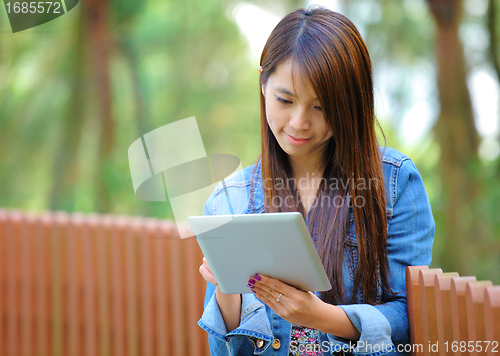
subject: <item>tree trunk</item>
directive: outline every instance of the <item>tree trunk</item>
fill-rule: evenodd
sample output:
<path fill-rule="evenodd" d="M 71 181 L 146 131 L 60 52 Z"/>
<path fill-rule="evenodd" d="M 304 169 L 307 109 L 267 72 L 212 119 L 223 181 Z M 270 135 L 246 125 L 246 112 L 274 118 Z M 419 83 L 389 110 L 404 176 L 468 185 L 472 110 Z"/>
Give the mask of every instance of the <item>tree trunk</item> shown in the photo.
<path fill-rule="evenodd" d="M 133 85 L 133 95 L 135 107 L 135 119 L 137 134 L 137 138 L 141 137 L 155 128 L 152 125 L 149 109 L 147 88 L 142 77 L 140 69 L 140 56 L 132 41 L 125 35 L 125 39 L 117 43 L 128 65 L 130 75 Z M 154 216 L 155 213 L 153 205 L 149 202 L 137 199 L 136 205 L 138 206 L 137 212 L 138 211 L 145 216 Z"/>
<path fill-rule="evenodd" d="M 500 53 L 498 45 L 499 38 L 498 37 L 498 29 L 497 25 L 498 11 L 497 0 L 489 0 L 489 4 L 487 14 L 487 26 L 489 34 L 489 54 L 491 63 L 495 71 L 498 83 L 500 83 Z M 496 163 L 496 173 L 497 177 L 500 177 L 500 157 L 498 157 Z M 497 139 L 500 139 L 500 132 L 497 136 Z M 496 119 L 498 119 L 500 125 L 500 116 Z"/>
<path fill-rule="evenodd" d="M 488 20 L 487 20 L 489 36 L 489 44 L 490 58 L 498 80 L 500 83 L 500 63 L 498 43 L 497 24 L 496 25 L 497 17 L 497 7 L 496 0 L 489 0 L 489 4 L 487 14 Z"/>
<path fill-rule="evenodd" d="M 57 152 L 54 164 L 52 186 L 49 201 L 50 210 L 59 210 L 74 211 L 75 207 L 75 200 L 74 189 L 77 183 L 79 177 L 77 157 L 82 135 L 82 131 L 84 124 L 84 76 L 85 72 L 84 67 L 85 60 L 84 55 L 84 48 L 85 44 L 83 23 L 80 17 L 76 36 L 76 41 L 72 50 L 72 65 L 69 72 L 73 75 L 71 86 L 72 90 L 68 105 L 68 113 L 64 118 L 61 134 L 62 136 L 60 147 Z"/>
<path fill-rule="evenodd" d="M 85 13 L 86 25 L 89 44 L 91 70 L 93 75 L 93 87 L 97 101 L 97 113 L 100 125 L 99 147 L 97 161 L 95 193 L 96 201 L 96 211 L 102 213 L 111 212 L 111 185 L 109 181 L 110 174 L 106 173 L 112 168 L 111 155 L 114 142 L 114 123 L 112 115 L 112 105 L 109 63 L 110 56 L 109 51 L 111 45 L 108 18 L 109 4 L 108 0 L 87 0 L 82 3 L 82 9 Z"/>
<path fill-rule="evenodd" d="M 469 92 L 467 87 L 465 64 L 462 45 L 460 41 L 458 32 L 462 10 L 462 2 L 458 0 L 427 0 L 437 26 L 436 41 L 436 51 L 438 71 L 438 86 L 441 111 L 438 121 L 435 126 L 434 131 L 441 150 L 440 163 L 440 172 L 442 181 L 444 201 L 442 205 L 445 210 L 444 214 L 445 218 L 444 231 L 437 231 L 437 239 L 444 239 L 442 254 L 440 260 L 444 269 L 451 271 L 457 271 L 461 274 L 470 273 L 473 265 L 474 247 L 479 241 L 480 225 L 475 217 L 474 201 L 478 194 L 479 183 L 474 177 L 474 170 L 477 166 L 477 158 L 478 136 L 474 123 L 474 119 Z"/>

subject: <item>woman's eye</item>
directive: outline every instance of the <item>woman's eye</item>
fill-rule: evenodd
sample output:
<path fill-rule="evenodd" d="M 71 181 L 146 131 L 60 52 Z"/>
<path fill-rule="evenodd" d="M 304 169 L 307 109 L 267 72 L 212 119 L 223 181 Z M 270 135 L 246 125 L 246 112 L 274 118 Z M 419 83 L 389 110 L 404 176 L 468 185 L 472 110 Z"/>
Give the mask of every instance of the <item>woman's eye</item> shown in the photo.
<path fill-rule="evenodd" d="M 282 98 L 278 96 L 276 96 L 276 99 L 277 101 L 282 103 L 283 104 L 288 104 L 292 103 L 292 102 Z M 321 107 L 322 106 L 315 106 L 316 109 L 322 112 L 323 111 Z"/>
<path fill-rule="evenodd" d="M 276 95 L 276 100 L 284 104 L 287 104 L 292 102 L 281 98 L 277 96 Z"/>

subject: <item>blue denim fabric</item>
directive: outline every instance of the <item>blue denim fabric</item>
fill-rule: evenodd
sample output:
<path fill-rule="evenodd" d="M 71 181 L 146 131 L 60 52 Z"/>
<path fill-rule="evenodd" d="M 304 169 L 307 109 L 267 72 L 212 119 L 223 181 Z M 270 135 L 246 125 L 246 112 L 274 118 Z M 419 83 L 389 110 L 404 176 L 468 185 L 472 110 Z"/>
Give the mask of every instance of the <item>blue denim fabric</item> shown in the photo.
<path fill-rule="evenodd" d="M 432 247 L 435 227 L 429 200 L 420 174 L 410 158 L 392 148 L 382 148 L 383 158 L 383 173 L 387 199 L 388 239 L 388 261 L 392 276 L 390 287 L 398 296 L 384 294 L 379 287 L 378 299 L 381 305 L 370 305 L 363 302 L 360 290 L 355 299 L 356 304 L 348 305 L 339 305 L 346 313 L 361 335 L 359 341 L 354 342 L 320 331 L 321 349 L 326 356 L 337 351 L 348 351 L 355 355 L 407 355 L 403 347 L 409 343 L 409 330 L 406 300 L 405 271 L 408 265 L 430 265 L 432 256 Z M 197 325 L 208 332 L 211 355 L 288 355 L 290 341 L 291 323 L 283 319 L 251 293 L 242 294 L 242 306 L 239 326 L 228 334 L 215 297 L 215 286 L 207 282 L 203 314 Z M 232 214 L 243 214 L 264 213 L 260 160 L 254 176 L 253 206 L 249 204 L 250 190 L 254 165 L 247 167 L 225 180 L 226 190 L 220 183 L 205 203 L 204 215 Z M 354 258 L 344 257 L 344 281 L 348 300 L 352 286 L 353 271 L 357 262 L 357 244 L 354 229 L 354 220 L 351 214 L 347 249 L 351 247 Z M 280 348 L 276 350 L 271 346 L 275 338 L 281 342 Z M 265 342 L 259 348 L 256 341 L 260 339 Z M 305 222 L 309 225 L 309 214 Z"/>

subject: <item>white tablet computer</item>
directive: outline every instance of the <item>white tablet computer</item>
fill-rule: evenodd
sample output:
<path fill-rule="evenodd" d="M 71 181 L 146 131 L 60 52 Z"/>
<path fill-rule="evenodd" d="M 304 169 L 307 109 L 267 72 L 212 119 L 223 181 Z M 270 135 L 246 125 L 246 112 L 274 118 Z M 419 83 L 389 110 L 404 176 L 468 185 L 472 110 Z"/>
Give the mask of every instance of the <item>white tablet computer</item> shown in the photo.
<path fill-rule="evenodd" d="M 257 273 L 273 277 L 304 291 L 323 291 L 330 290 L 331 286 L 302 215 L 297 212 L 280 213 L 192 216 L 187 218 L 199 245 L 222 292 L 227 294 L 252 292 L 247 286 L 249 277 Z"/>

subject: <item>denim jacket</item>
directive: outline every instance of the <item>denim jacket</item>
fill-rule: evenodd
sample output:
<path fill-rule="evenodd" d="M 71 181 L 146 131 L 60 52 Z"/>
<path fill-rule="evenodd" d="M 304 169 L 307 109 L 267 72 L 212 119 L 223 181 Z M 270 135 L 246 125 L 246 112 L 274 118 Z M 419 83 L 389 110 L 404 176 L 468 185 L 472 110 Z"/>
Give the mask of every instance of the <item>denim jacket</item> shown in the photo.
<path fill-rule="evenodd" d="M 430 265 L 432 256 L 432 247 L 435 227 L 429 200 L 420 174 L 410 158 L 392 148 L 381 148 L 382 152 L 383 172 L 387 201 L 386 211 L 388 228 L 388 261 L 391 274 L 390 287 L 397 295 L 388 295 L 379 288 L 377 299 L 381 303 L 374 305 L 363 303 L 361 289 L 357 294 L 354 305 L 337 305 L 343 309 L 360 334 L 360 339 L 356 342 L 319 331 L 321 350 L 324 355 L 337 354 L 372 355 L 406 355 L 405 346 L 409 349 L 409 330 L 406 300 L 405 271 L 408 265 Z M 242 301 L 240 323 L 237 328 L 228 333 L 216 300 L 214 284 L 207 283 L 203 315 L 197 324 L 208 333 L 211 355 L 288 355 L 290 344 L 290 336 L 292 324 L 282 318 L 260 300 L 252 293 L 242 294 Z M 254 164 L 235 173 L 224 181 L 225 187 L 220 182 L 206 202 L 204 209 L 204 215 L 241 214 L 264 213 L 261 168 L 260 159 L 253 177 Z M 349 224 L 347 248 L 351 248 L 354 258 L 347 257 L 350 253 L 344 253 L 344 278 L 345 292 L 349 300 L 357 257 L 357 245 L 354 227 L 354 219 L 351 212 Z M 254 185 L 253 199 L 249 199 L 252 180 Z M 306 222 L 309 227 L 309 213 Z"/>

